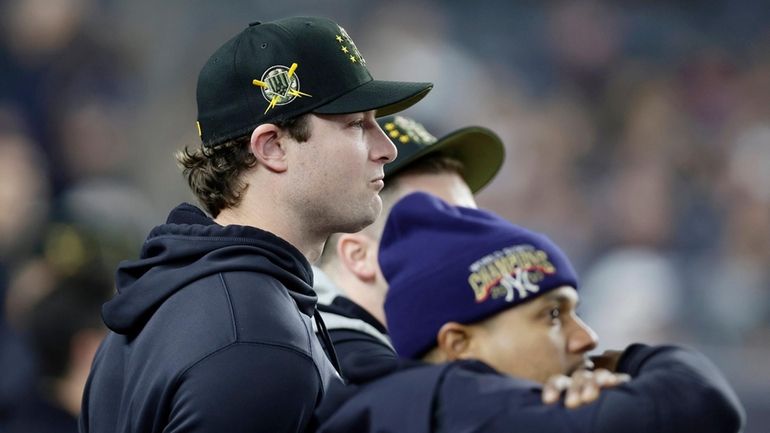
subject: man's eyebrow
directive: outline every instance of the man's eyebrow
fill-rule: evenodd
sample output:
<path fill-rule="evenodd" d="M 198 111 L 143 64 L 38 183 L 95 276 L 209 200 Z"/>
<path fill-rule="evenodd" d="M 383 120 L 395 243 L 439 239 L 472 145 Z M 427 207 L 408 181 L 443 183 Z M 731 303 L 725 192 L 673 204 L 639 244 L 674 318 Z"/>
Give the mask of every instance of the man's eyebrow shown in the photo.
<path fill-rule="evenodd" d="M 561 291 L 554 291 L 556 292 L 551 292 L 546 295 L 546 299 L 549 301 L 553 301 L 562 304 L 570 304 L 574 303 L 576 307 L 580 305 L 580 298 L 576 295 L 568 295 Z"/>

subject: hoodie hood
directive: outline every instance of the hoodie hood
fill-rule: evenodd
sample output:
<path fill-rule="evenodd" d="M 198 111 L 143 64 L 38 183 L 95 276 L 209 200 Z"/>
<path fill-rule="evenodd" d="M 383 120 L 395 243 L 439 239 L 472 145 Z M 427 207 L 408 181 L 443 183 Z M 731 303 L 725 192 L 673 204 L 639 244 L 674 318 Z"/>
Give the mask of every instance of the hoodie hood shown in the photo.
<path fill-rule="evenodd" d="M 179 290 L 199 279 L 222 272 L 251 271 L 273 277 L 286 287 L 302 313 L 312 317 L 316 303 L 316 296 L 312 289 L 313 275 L 309 262 L 293 245 L 273 234 L 253 227 L 232 225 L 220 226 L 195 206 L 184 203 L 172 210 L 165 224 L 156 227 L 151 231 L 143 245 L 140 258 L 134 261 L 124 261 L 119 265 L 116 275 L 117 295 L 103 306 L 102 315 L 105 324 L 116 333 L 127 335 L 136 335 L 163 302 Z"/>

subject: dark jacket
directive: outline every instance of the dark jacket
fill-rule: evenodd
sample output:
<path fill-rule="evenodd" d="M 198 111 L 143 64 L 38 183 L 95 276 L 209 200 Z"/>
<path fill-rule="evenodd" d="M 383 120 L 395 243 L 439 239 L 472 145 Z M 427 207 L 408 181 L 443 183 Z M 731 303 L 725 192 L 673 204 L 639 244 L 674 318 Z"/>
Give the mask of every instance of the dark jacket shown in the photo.
<path fill-rule="evenodd" d="M 629 383 L 602 391 L 597 401 L 577 409 L 567 409 L 562 403 L 546 405 L 541 402 L 541 389 L 539 384 L 502 375 L 480 362 L 458 362 L 439 365 L 416 364 L 374 368 L 363 364 L 361 371 L 349 371 L 349 379 L 360 384 L 344 387 L 332 386 L 317 415 L 321 423 L 320 433 L 365 432 L 392 433 L 462 432 L 493 433 L 501 432 L 538 433 L 574 432 L 675 433 L 687 432 L 710 433 L 739 432 L 745 421 L 744 411 L 733 391 L 719 372 L 706 358 L 694 351 L 673 347 L 650 347 L 633 344 L 623 355 L 618 370 L 634 377 Z"/>
<path fill-rule="evenodd" d="M 366 310 L 343 295 L 341 289 L 319 268 L 313 266 L 314 278 L 314 289 L 318 295 L 318 308 L 325 323 L 341 366 L 343 376 L 349 367 L 354 370 L 358 367 L 354 365 L 347 366 L 349 363 L 376 362 L 397 359 L 397 355 L 390 342 L 385 326 Z M 363 358 L 370 358 L 366 362 Z"/>
<path fill-rule="evenodd" d="M 338 378 L 312 331 L 311 319 L 316 304 L 310 265 L 297 249 L 276 236 L 255 228 L 240 226 L 219 226 L 194 206 L 185 204 L 172 211 L 166 224 L 153 229 L 143 246 L 140 260 L 122 263 L 117 272 L 118 294 L 103 307 L 103 319 L 111 331 L 97 352 L 84 395 L 80 424 L 80 432 L 109 433 L 138 432 L 299 432 L 304 430 L 327 385 Z"/>

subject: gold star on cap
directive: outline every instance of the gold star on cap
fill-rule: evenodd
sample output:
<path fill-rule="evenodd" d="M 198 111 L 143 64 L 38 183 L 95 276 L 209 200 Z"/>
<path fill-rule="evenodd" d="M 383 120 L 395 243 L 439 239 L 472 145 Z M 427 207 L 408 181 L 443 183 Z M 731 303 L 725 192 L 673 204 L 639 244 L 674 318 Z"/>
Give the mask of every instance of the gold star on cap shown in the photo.
<path fill-rule="evenodd" d="M 436 138 L 426 131 L 422 125 L 409 119 L 399 116 L 395 116 L 393 122 L 388 122 L 384 124 L 383 128 L 391 139 L 396 140 L 403 144 L 412 142 L 418 145 L 423 146 L 429 145 L 435 142 Z"/>
<path fill-rule="evenodd" d="M 408 136 L 406 132 L 403 132 L 397 128 L 395 124 L 391 122 L 387 122 L 384 126 L 385 131 L 387 131 L 387 135 L 392 139 L 397 139 L 400 143 L 404 144 L 408 143 L 410 140 L 409 134 Z"/>
<path fill-rule="evenodd" d="M 347 33 L 342 27 L 338 26 L 340 33 L 335 36 L 336 41 L 340 43 L 340 47 L 341 51 L 345 54 L 351 54 L 347 56 L 351 63 L 358 63 L 365 67 L 366 62 L 357 48 L 355 44 Z"/>

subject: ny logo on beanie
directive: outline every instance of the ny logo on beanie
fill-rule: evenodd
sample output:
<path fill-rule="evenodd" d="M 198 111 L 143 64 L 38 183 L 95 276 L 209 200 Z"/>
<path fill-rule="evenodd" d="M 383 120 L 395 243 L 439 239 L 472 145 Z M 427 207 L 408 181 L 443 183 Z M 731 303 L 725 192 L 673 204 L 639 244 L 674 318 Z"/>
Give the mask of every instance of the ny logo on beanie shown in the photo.
<path fill-rule="evenodd" d="M 537 293 L 541 290 L 537 283 L 543 280 L 546 275 L 554 274 L 557 270 L 549 260 L 548 253 L 531 245 L 519 245 L 502 249 L 489 254 L 474 262 L 469 268 L 470 274 L 467 280 L 474 292 L 477 304 L 490 298 L 495 299 L 505 296 L 505 301 L 510 302 L 514 301 L 514 288 L 518 296 L 516 300 L 523 300 L 531 293 Z"/>

